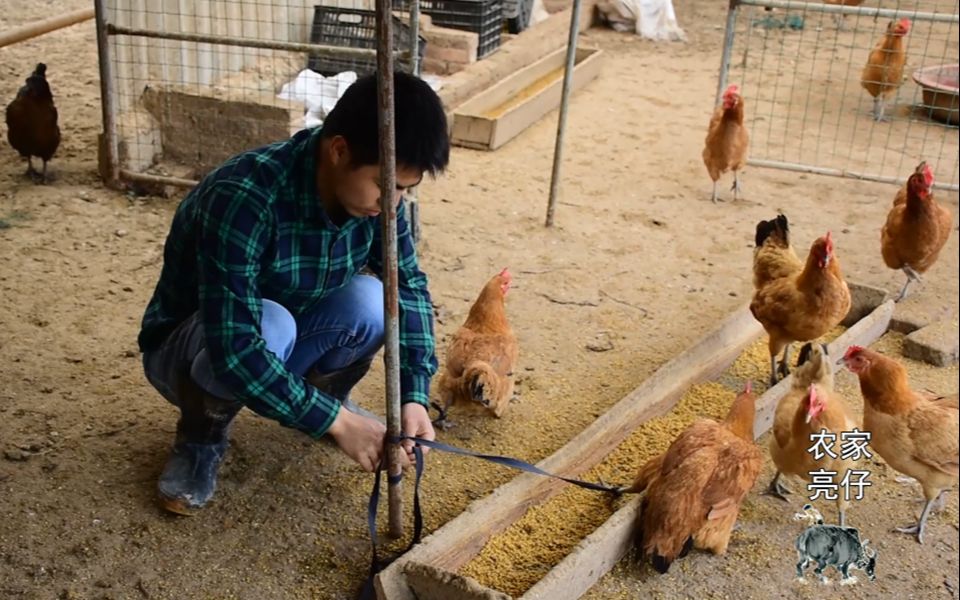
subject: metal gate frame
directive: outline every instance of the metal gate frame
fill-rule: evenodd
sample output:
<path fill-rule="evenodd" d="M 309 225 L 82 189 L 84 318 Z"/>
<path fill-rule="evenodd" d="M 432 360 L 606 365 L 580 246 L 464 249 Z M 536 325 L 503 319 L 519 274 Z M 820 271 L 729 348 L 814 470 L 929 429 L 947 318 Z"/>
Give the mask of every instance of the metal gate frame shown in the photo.
<path fill-rule="evenodd" d="M 792 9 L 838 15 L 856 15 L 874 18 L 887 18 L 892 19 L 907 17 L 916 20 L 945 23 L 960 25 L 960 16 L 900 9 L 886 9 L 871 7 L 859 7 L 818 3 L 801 0 L 730 0 L 725 29 L 725 34 L 715 101 L 715 105 L 720 105 L 722 93 L 727 86 L 739 6 L 750 6 L 788 10 Z M 746 164 L 760 167 L 886 183 L 901 185 L 906 181 L 906 177 L 895 177 L 865 173 L 848 170 L 766 159 L 755 159 L 748 156 Z M 953 191 L 960 190 L 958 183 L 948 183 L 936 182 L 933 187 Z"/>
<path fill-rule="evenodd" d="M 215 45 L 312 53 L 330 56 L 366 58 L 376 57 L 378 50 L 341 47 L 308 43 L 283 42 L 231 36 L 160 31 L 147 29 L 119 26 L 109 22 L 106 0 L 94 0 L 100 81 L 103 134 L 100 150 L 102 157 L 100 171 L 105 183 L 110 187 L 119 188 L 123 182 L 138 182 L 190 188 L 198 184 L 197 180 L 147 174 L 124 169 L 120 166 L 116 117 L 116 103 L 110 42 L 110 36 L 126 36 L 189 42 L 209 43 Z M 418 54 L 414 48 L 394 51 L 394 59 L 413 61 L 415 72 L 419 73 Z M 411 40 L 416 44 L 419 24 L 419 20 L 414 20 L 412 26 L 415 30 Z M 411 13 L 419 15 L 419 4 L 417 0 Z"/>

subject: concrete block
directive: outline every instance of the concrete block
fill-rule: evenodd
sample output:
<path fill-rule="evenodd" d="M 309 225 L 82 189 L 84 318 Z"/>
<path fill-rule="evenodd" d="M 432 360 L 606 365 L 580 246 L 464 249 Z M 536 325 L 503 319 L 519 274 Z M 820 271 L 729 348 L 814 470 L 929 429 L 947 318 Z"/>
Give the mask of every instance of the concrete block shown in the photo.
<path fill-rule="evenodd" d="M 468 50 L 455 48 L 428 46 L 423 57 L 453 63 L 458 63 L 464 65 L 469 64 L 475 60 L 475 54 L 472 60 Z"/>
<path fill-rule="evenodd" d="M 148 87 L 142 97 L 142 104 L 158 125 L 164 159 L 195 167 L 199 177 L 229 158 L 243 151 L 290 137 L 291 123 L 302 117 L 303 107 L 273 98 L 265 94 L 261 97 L 241 100 L 218 96 L 218 90 L 212 89 L 205 95 L 172 86 Z"/>
<path fill-rule="evenodd" d="M 485 587 L 473 579 L 432 566 L 411 561 L 404 565 L 404 572 L 408 584 L 419 600 L 448 600 L 452 598 L 459 600 L 511 600 L 510 596 L 501 592 Z"/>
<path fill-rule="evenodd" d="M 885 301 L 887 294 L 887 290 L 880 288 L 856 282 L 852 282 L 848 281 L 848 285 L 851 295 L 851 307 L 847 315 L 841 323 L 845 327 L 849 327 L 872 312 L 877 307 Z"/>
<path fill-rule="evenodd" d="M 446 75 L 450 74 L 448 69 L 450 68 L 446 61 L 439 60 L 428 57 L 425 56 L 421 64 L 422 70 L 425 72 L 440 75 Z"/>
<path fill-rule="evenodd" d="M 952 317 L 950 305 L 943 303 L 932 297 L 922 295 L 916 289 L 913 295 L 906 298 L 898 303 L 890 324 L 891 329 L 905 334 L 909 334 L 934 322 L 945 318 Z"/>
<path fill-rule="evenodd" d="M 479 38 L 478 33 L 453 29 L 437 27 L 430 27 L 421 32 L 427 43 L 427 52 L 431 47 L 438 48 L 452 48 L 464 50 L 470 52 L 472 56 L 472 61 L 476 61 L 476 55 L 479 43 Z"/>
<path fill-rule="evenodd" d="M 903 352 L 904 356 L 940 367 L 948 366 L 957 362 L 960 351 L 960 330 L 957 319 L 945 319 L 933 323 L 911 333 L 904 339 Z"/>

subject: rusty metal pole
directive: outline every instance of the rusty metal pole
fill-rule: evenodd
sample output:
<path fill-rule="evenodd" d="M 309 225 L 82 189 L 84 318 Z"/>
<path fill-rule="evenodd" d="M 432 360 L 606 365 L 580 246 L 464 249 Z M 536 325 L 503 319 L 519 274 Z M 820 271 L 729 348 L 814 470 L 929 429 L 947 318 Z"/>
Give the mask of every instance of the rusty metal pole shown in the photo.
<path fill-rule="evenodd" d="M 581 7 L 581 0 L 573 0 L 564 74 L 560 106 L 550 189 L 545 226 L 553 227 L 555 210 L 559 192 L 560 178 L 560 171 L 568 105 L 571 92 L 573 72 L 574 68 Z"/>
<path fill-rule="evenodd" d="M 116 109 L 112 86 L 113 82 L 112 67 L 109 50 L 108 17 L 105 0 L 95 0 L 94 5 L 95 12 L 101 99 L 103 130 L 100 147 L 100 151 L 102 155 L 101 166 L 101 175 L 107 186 L 113 188 L 119 185 L 120 171 L 116 119 Z"/>
<path fill-rule="evenodd" d="M 394 202 L 396 191 L 394 73 L 392 17 L 392 0 L 376 0 L 378 112 L 381 178 L 381 229 L 383 253 L 383 274 L 385 329 L 385 362 L 387 430 L 387 437 L 397 439 L 401 434 L 401 416 L 399 370 L 398 260 L 397 235 L 397 207 Z M 388 479 L 388 535 L 396 539 L 403 535 L 402 519 L 401 476 L 405 458 L 401 444 L 388 441 L 385 448 Z"/>

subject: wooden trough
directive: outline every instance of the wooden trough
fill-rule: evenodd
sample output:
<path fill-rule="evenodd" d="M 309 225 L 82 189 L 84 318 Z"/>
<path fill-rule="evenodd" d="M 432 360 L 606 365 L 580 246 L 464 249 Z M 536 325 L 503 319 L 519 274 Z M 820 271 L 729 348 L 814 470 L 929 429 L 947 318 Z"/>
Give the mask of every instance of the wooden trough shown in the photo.
<path fill-rule="evenodd" d="M 455 573 L 478 554 L 490 538 L 505 530 L 531 507 L 543 503 L 561 491 L 566 484 L 557 480 L 523 473 L 477 501 L 377 575 L 375 582 L 378 600 L 424 600 L 461 599 L 510 600 L 510 596 Z M 641 424 L 669 412 L 690 386 L 712 379 L 727 369 L 748 346 L 764 333 L 746 306 L 730 315 L 701 340 L 669 362 L 559 450 L 536 465 L 546 471 L 573 478 L 597 465 Z M 638 499 L 633 499 L 611 516 L 602 526 L 584 538 L 568 556 L 550 570 L 547 575 L 521 596 L 520 600 L 563 600 L 579 598 L 627 553 Z M 839 356 L 850 345 L 868 346 L 887 331 L 895 305 L 873 289 L 852 285 L 853 305 L 866 314 L 829 345 L 830 356 Z M 759 437 L 771 427 L 777 402 L 790 388 L 792 375 L 767 391 L 757 401 L 755 437 Z"/>
<path fill-rule="evenodd" d="M 451 140 L 454 144 L 475 149 L 494 150 L 503 145 L 551 111 L 559 107 L 566 54 L 566 48 L 560 48 L 528 66 L 523 68 L 456 108 L 454 115 Z M 571 89 L 575 91 L 594 79 L 599 74 L 602 51 L 597 48 L 577 48 Z"/>

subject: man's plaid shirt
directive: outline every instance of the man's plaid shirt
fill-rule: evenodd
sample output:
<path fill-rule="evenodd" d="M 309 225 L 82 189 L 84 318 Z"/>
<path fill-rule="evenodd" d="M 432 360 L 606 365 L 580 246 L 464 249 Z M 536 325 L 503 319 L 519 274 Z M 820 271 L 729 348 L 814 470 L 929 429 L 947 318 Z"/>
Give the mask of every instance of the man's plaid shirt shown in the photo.
<path fill-rule="evenodd" d="M 275 301 L 296 315 L 309 311 L 325 296 L 348 283 L 365 264 L 378 276 L 382 275 L 380 218 L 350 218 L 339 228 L 327 217 L 316 191 L 316 151 L 321 129 L 299 131 L 291 139 L 238 155 L 207 175 L 178 207 L 164 249 L 164 261 L 159 281 L 145 313 L 138 341 L 142 353 L 158 348 L 176 327 L 199 309 L 215 375 L 253 411 L 318 437 L 325 433 L 340 410 L 339 401 L 306 384 L 303 379 L 287 370 L 281 360 L 268 350 L 260 333 L 261 297 Z M 410 229 L 401 202 L 398 215 L 400 364 L 402 403 L 416 402 L 427 406 L 430 380 L 437 369 L 432 307 L 425 274 L 419 269 Z"/>

